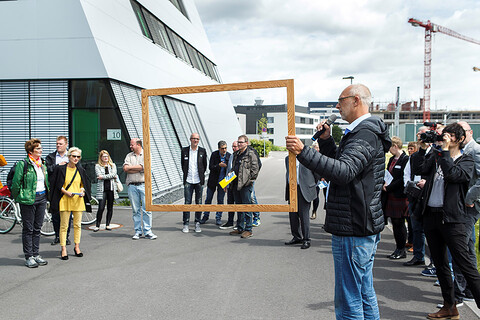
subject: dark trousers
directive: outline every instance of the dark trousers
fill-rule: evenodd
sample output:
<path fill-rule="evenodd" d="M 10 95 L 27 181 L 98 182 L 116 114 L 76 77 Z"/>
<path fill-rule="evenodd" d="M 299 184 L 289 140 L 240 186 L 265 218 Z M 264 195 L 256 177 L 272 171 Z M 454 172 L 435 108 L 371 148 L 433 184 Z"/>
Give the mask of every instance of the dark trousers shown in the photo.
<path fill-rule="evenodd" d="M 46 193 L 36 196 L 35 201 L 33 205 L 26 205 L 20 204 L 20 207 L 23 225 L 22 234 L 23 251 L 26 259 L 30 258 L 30 257 L 39 255 L 40 230 L 43 224 L 47 201 Z"/>
<path fill-rule="evenodd" d="M 194 192 L 195 194 L 195 203 L 198 204 L 202 204 L 202 193 L 203 187 L 200 183 L 196 184 L 191 184 L 187 182 L 186 182 L 184 186 L 184 196 L 185 204 L 191 204 L 192 202 L 192 196 Z M 189 224 L 190 216 L 190 212 L 183 212 L 183 222 L 184 226 Z M 200 222 L 201 218 L 201 213 L 203 212 L 195 212 L 195 222 Z"/>
<path fill-rule="evenodd" d="M 298 208 L 298 212 L 289 212 L 290 227 L 293 238 L 297 240 L 310 241 L 310 233 L 309 229 L 310 225 L 309 212 L 311 206 L 311 202 L 307 202 L 304 198 L 302 194 L 299 186 L 297 184 L 297 194 Z"/>
<path fill-rule="evenodd" d="M 467 207 L 467 224 L 466 222 L 465 227 L 467 235 L 468 254 L 470 258 L 473 265 L 477 268 L 477 264 L 475 248 L 475 230 L 474 226 L 476 222 L 479 218 L 480 214 L 474 207 Z M 466 280 L 462 273 L 461 274 L 460 268 L 454 259 L 452 259 L 452 266 L 454 274 L 454 280 L 455 296 L 457 301 L 462 301 L 465 296 L 471 296 L 470 288 L 469 290 Z"/>
<path fill-rule="evenodd" d="M 107 206 L 106 226 L 109 226 L 112 218 L 113 213 L 114 193 L 113 191 L 105 191 L 104 190 L 102 199 L 100 200 L 98 209 L 97 213 L 96 226 L 99 227 L 101 223 L 102 218 L 104 209 L 106 204 Z"/>
<path fill-rule="evenodd" d="M 207 186 L 207 193 L 206 197 L 205 204 L 211 204 L 214 196 L 215 192 L 217 192 L 217 204 L 224 204 L 225 191 L 223 189 L 218 183 L 214 189 L 213 189 Z M 221 219 L 222 215 L 222 212 L 217 212 L 216 215 L 216 219 Z M 204 212 L 204 216 L 208 218 L 210 212 L 205 211 L 207 212 Z"/>
<path fill-rule="evenodd" d="M 392 225 L 393 229 L 393 232 L 396 244 L 396 249 L 404 249 L 405 247 L 406 242 L 407 238 L 407 232 L 405 224 L 405 219 L 406 218 L 403 217 L 399 218 L 391 218 Z"/>
<path fill-rule="evenodd" d="M 317 196 L 313 201 L 313 207 L 312 212 L 316 212 L 319 206 L 320 199 L 319 198 L 319 194 L 320 188 L 317 186 L 316 188 Z"/>
<path fill-rule="evenodd" d="M 407 242 L 411 244 L 413 244 L 413 228 L 411 220 L 411 216 L 410 215 L 406 217 L 407 223 Z"/>
<path fill-rule="evenodd" d="M 413 231 L 413 253 L 415 258 L 419 260 L 425 260 L 425 237 L 423 225 L 423 220 L 418 220 L 415 216 L 411 216 L 412 227 Z"/>
<path fill-rule="evenodd" d="M 227 189 L 227 204 L 235 204 L 233 192 L 233 188 L 229 186 Z M 235 212 L 228 212 L 228 219 L 227 223 L 233 225 L 234 221 Z M 237 221 L 238 219 L 238 213 L 237 215 Z"/>
<path fill-rule="evenodd" d="M 52 221 L 56 238 L 59 238 L 60 228 L 60 215 L 59 211 L 53 211 L 52 209 Z M 72 222 L 72 215 L 70 215 L 70 220 L 68 225 L 67 234 L 67 240 L 69 237 L 70 229 Z"/>
<path fill-rule="evenodd" d="M 424 228 L 431 255 L 436 268 L 437 275 L 441 288 L 443 298 L 446 305 L 454 305 L 455 301 L 454 287 L 447 252 L 447 246 L 452 256 L 458 265 L 467 282 L 478 307 L 480 307 L 480 275 L 471 260 L 468 252 L 467 237 L 467 233 L 471 233 L 471 229 L 467 231 L 464 224 L 460 223 L 443 223 L 442 218 L 442 212 L 432 212 L 428 206 L 424 215 Z"/>
<path fill-rule="evenodd" d="M 232 186 L 234 188 L 233 192 L 235 201 L 235 204 L 252 204 L 252 200 L 251 197 L 253 186 L 245 186 L 239 190 L 237 190 L 237 186 L 236 184 Z M 237 212 L 237 227 L 239 231 L 247 231 L 251 232 L 252 230 L 253 216 L 253 212 Z"/>

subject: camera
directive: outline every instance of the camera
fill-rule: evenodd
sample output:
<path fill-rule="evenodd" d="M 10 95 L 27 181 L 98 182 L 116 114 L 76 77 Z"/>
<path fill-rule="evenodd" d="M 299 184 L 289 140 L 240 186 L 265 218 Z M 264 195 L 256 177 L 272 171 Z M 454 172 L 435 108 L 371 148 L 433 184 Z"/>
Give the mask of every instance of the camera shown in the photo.
<path fill-rule="evenodd" d="M 419 199 L 422 193 L 422 189 L 417 186 L 417 182 L 415 181 L 408 181 L 404 189 L 404 193 L 414 199 Z"/>
<path fill-rule="evenodd" d="M 439 141 L 443 141 L 443 134 L 439 134 L 434 130 L 430 130 L 420 134 L 420 140 L 425 143 L 434 143 Z"/>
<path fill-rule="evenodd" d="M 438 123 L 434 122 L 424 122 L 424 126 L 430 127 L 432 129 L 421 134 L 420 135 L 420 140 L 425 143 L 434 143 L 439 141 L 443 141 L 443 134 L 437 134 L 436 130 Z"/>

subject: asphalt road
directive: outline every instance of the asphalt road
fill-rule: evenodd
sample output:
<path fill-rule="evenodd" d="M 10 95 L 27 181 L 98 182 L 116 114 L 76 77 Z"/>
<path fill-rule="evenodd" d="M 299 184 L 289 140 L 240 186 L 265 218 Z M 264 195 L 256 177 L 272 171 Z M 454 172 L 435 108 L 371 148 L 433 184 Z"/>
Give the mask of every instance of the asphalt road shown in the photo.
<path fill-rule="evenodd" d="M 130 208 L 115 207 L 113 222 L 125 225 L 115 230 L 95 232 L 83 229 L 81 247 L 84 253 L 82 258 L 73 257 L 73 246 L 67 247 L 71 258 L 67 261 L 60 260 L 60 247 L 50 245 L 51 238 L 41 237 L 41 254 L 50 262 L 47 266 L 31 269 L 24 267 L 21 239 L 21 229 L 18 225 L 8 234 L 0 235 L 0 301 L 1 319 L 227 319 L 244 317 L 250 319 L 334 319 L 333 295 L 334 287 L 333 265 L 329 235 L 322 230 L 323 212 L 312 224 L 312 247 L 307 250 L 285 246 L 284 241 L 290 240 L 288 213 L 261 213 L 262 225 L 254 229 L 254 236 L 249 239 L 242 239 L 218 228 L 211 220 L 202 227 L 203 233 L 182 234 L 181 212 L 154 212 L 153 230 L 159 239 L 132 241 L 133 227 Z M 390 261 L 385 257 L 395 249 L 391 230 L 387 229 L 382 233 L 374 268 L 374 280 L 382 319 L 425 319 L 425 315 L 436 310 L 435 305 L 441 301 L 440 289 L 433 286 L 434 279 L 421 276 L 421 267 L 402 267 L 404 260 Z M 284 203 L 284 153 L 274 152 L 264 163 L 256 188 L 259 203 Z M 461 319 L 479 319 L 470 307 L 466 305 L 459 308 Z"/>

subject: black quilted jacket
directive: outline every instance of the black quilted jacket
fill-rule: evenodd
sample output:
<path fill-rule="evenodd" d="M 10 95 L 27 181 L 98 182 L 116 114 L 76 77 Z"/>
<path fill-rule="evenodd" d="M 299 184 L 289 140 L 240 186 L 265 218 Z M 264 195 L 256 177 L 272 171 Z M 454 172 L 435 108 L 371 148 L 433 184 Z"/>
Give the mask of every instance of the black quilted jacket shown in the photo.
<path fill-rule="evenodd" d="M 343 137 L 337 148 L 332 137 L 326 140 L 318 140 L 320 148 L 320 153 L 311 148 L 305 147 L 297 157 L 303 165 L 325 178 L 330 184 L 326 209 L 326 218 L 324 228 L 329 233 L 340 236 L 365 236 L 377 234 L 384 229 L 384 220 L 381 201 L 381 192 L 384 181 L 385 161 L 385 154 L 391 146 L 391 141 L 388 135 L 387 127 L 380 118 L 373 116 L 364 120 L 351 131 Z"/>

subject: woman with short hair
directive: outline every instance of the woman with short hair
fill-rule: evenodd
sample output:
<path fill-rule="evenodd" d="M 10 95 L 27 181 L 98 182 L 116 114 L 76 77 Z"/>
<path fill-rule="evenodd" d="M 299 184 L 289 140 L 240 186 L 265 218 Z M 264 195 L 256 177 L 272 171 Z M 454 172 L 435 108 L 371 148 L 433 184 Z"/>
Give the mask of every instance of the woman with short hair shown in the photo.
<path fill-rule="evenodd" d="M 21 215 L 23 223 L 22 236 L 23 249 L 25 256 L 25 266 L 31 268 L 35 268 L 41 265 L 45 265 L 48 263 L 39 254 L 40 232 L 43 223 L 46 207 L 49 188 L 46 167 L 42 158 L 42 148 L 40 139 L 33 138 L 25 142 L 25 149 L 27 156 L 25 159 L 16 163 L 15 172 L 12 184 L 12 195 L 16 202 L 20 204 Z"/>
<path fill-rule="evenodd" d="M 83 255 L 79 247 L 81 235 L 81 223 L 83 211 L 91 212 L 90 199 L 91 199 L 90 188 L 90 182 L 83 167 L 79 163 L 82 151 L 78 147 L 73 147 L 68 150 L 67 155 L 69 159 L 68 163 L 63 165 L 57 166 L 54 171 L 54 184 L 52 187 L 52 193 L 51 207 L 60 212 L 60 232 L 61 260 L 68 260 L 68 256 L 66 248 L 66 235 L 70 216 L 73 212 L 74 242 L 75 243 L 74 252 L 75 256 L 82 257 Z"/>

